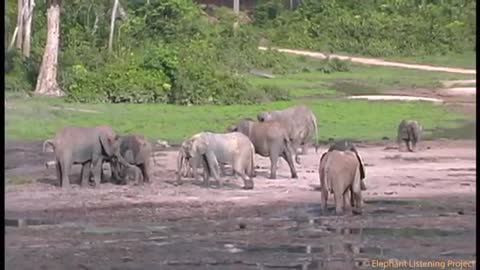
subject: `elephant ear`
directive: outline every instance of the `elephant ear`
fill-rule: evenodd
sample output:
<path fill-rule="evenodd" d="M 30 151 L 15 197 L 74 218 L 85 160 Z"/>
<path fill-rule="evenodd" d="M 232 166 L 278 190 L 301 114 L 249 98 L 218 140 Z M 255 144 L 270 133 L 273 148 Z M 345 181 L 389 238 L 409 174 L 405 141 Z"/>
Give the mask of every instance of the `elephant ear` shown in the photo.
<path fill-rule="evenodd" d="M 205 137 L 203 136 L 201 136 L 192 141 L 192 152 L 199 155 L 202 155 L 206 153 L 208 145 L 208 143 Z"/>
<path fill-rule="evenodd" d="M 360 179 L 364 179 L 366 175 L 364 165 L 364 163 L 361 157 L 358 153 L 359 152 L 353 152 L 355 153 L 357 158 L 359 162 L 360 168 Z"/>
<path fill-rule="evenodd" d="M 322 154 L 322 155 L 320 159 L 320 163 L 321 163 L 325 156 L 328 152 L 332 152 L 330 150 L 326 152 Z"/>
<path fill-rule="evenodd" d="M 110 157 L 114 155 L 114 146 L 117 141 L 119 138 L 118 134 L 114 136 L 116 137 L 112 137 L 107 134 L 100 132 L 99 135 L 99 137 L 102 148 L 107 155 L 108 156 Z"/>

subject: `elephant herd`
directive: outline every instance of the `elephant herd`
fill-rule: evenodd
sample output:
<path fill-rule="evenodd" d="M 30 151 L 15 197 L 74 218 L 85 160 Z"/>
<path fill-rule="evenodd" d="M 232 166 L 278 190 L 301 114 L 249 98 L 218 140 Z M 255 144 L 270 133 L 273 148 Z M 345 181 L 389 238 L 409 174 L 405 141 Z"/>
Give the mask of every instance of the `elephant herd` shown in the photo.
<path fill-rule="evenodd" d="M 180 147 L 177 158 L 177 185 L 182 183 L 182 177 L 192 177 L 198 180 L 197 168 L 202 167 L 204 185 L 209 186 L 209 180 L 212 176 L 219 187 L 223 186 L 221 179 L 225 174 L 225 164 L 232 167 L 234 177 L 240 176 L 243 181 L 243 189 L 253 189 L 255 173 L 255 154 L 270 158 L 270 178 L 275 180 L 279 157 L 284 159 L 290 168 L 291 178 L 298 178 L 294 162 L 300 164 L 300 154 L 306 154 L 309 145 L 313 144 L 318 152 L 318 129 L 316 117 L 308 107 L 301 105 L 282 110 L 258 113 L 257 120 L 247 118 L 239 120 L 236 124 L 228 127 L 225 133 L 201 132 L 194 135 L 183 142 Z M 81 174 L 81 186 L 93 185 L 98 186 L 103 178 L 103 163 L 110 162 L 112 181 L 119 184 L 126 184 L 128 176 L 134 175 L 134 185 L 151 180 L 153 154 L 151 143 L 143 135 L 119 135 L 110 126 L 87 127 L 65 127 L 57 133 L 54 139 L 44 141 L 43 152 L 48 145 L 54 149 L 57 180 L 64 189 L 70 187 L 69 174 L 73 164 L 82 165 Z M 354 211 L 361 213 L 362 201 L 361 192 L 367 189 L 364 181 L 366 175 L 363 161 L 354 144 L 348 141 L 336 141 L 319 159 L 319 174 L 322 198 L 321 205 L 324 210 L 329 194 L 333 194 L 338 215 L 348 206 L 352 206 Z M 398 128 L 397 140 L 400 145 L 404 141 L 409 152 L 414 150 L 420 139 L 422 128 L 418 122 L 413 120 L 402 120 Z M 93 183 L 89 180 L 93 174 Z"/>

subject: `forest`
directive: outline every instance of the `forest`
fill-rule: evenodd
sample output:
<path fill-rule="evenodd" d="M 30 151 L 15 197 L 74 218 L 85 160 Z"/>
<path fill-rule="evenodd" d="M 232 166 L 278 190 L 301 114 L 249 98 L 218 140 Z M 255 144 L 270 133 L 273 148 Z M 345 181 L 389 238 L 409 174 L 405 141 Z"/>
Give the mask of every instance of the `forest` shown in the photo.
<path fill-rule="evenodd" d="M 64 96 L 67 102 L 96 103 L 160 103 L 184 105 L 209 104 L 217 105 L 252 104 L 291 99 L 290 93 L 278 87 L 253 84 L 248 78 L 250 70 L 260 70 L 276 74 L 306 72 L 310 69 L 304 57 L 291 57 L 272 50 L 263 51 L 256 49 L 261 45 L 344 53 L 377 57 L 407 57 L 432 56 L 445 57 L 449 55 L 476 51 L 476 0 L 369 0 L 359 2 L 343 0 L 306 0 L 293 11 L 282 0 L 257 1 L 256 9 L 234 14 L 230 8 L 204 8 L 196 2 L 185 0 L 142 1 L 138 0 L 83 0 L 59 1 L 8 0 L 6 4 L 5 54 L 6 92 Z M 324 60 L 314 67 L 316 71 L 330 73 L 348 70 L 348 63 L 334 60 Z"/>

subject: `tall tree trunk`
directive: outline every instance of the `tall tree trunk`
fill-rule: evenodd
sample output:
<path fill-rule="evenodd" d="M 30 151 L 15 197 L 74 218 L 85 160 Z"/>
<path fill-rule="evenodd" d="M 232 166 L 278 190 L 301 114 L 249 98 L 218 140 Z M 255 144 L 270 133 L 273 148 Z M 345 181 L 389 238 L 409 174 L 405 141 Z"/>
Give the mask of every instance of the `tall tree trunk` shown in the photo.
<path fill-rule="evenodd" d="M 30 57 L 31 47 L 31 31 L 33 12 L 35 4 L 34 0 L 27 0 L 27 5 L 26 12 L 24 12 L 24 24 L 23 22 L 24 29 L 23 50 L 23 55 L 26 57 Z"/>
<path fill-rule="evenodd" d="M 35 94 L 51 96 L 63 96 L 64 92 L 59 87 L 57 80 L 58 56 L 60 33 L 60 4 L 61 0 L 47 0 L 47 24 L 48 28 L 47 39 L 43 57 L 35 91 Z"/>
<path fill-rule="evenodd" d="M 113 46 L 113 39 L 115 23 L 116 15 L 117 10 L 119 2 L 118 0 L 114 0 L 114 3 L 111 16 L 110 34 L 109 38 L 108 49 L 111 53 Z"/>
<path fill-rule="evenodd" d="M 15 44 L 16 48 L 21 49 L 22 49 L 23 33 L 23 27 L 24 9 L 25 11 L 24 2 L 26 0 L 18 0 L 17 3 L 17 26 L 16 31 L 17 29 L 16 36 L 16 42 Z"/>

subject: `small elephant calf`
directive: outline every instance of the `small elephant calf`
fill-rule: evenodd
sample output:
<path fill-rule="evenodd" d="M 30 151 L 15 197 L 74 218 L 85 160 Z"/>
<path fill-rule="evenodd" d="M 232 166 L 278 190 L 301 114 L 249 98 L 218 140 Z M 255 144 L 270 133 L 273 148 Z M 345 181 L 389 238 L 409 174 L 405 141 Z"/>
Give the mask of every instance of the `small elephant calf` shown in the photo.
<path fill-rule="evenodd" d="M 350 151 L 340 151 L 335 150 L 325 153 L 319 164 L 319 175 L 321 186 L 321 191 L 322 195 L 321 200 L 322 211 L 326 209 L 327 202 L 329 193 L 333 193 L 335 200 L 337 214 L 342 214 L 344 209 L 348 206 L 354 206 L 357 213 L 361 213 L 362 203 L 360 168 L 360 163 L 355 154 Z M 350 201 L 348 195 L 349 191 L 351 194 L 352 205 L 350 205 Z"/>
<path fill-rule="evenodd" d="M 397 142 L 399 146 L 399 150 L 401 149 L 401 145 L 402 141 L 404 141 L 406 145 L 408 151 L 413 152 L 416 150 L 416 145 L 420 140 L 422 133 L 423 128 L 422 127 L 418 122 L 419 121 L 411 120 L 402 120 L 399 125 L 398 127 Z"/>
<path fill-rule="evenodd" d="M 152 145 L 141 135 L 129 135 L 127 136 L 120 136 L 114 147 L 116 157 L 120 156 L 132 166 L 128 167 L 119 164 L 117 158 L 113 158 L 112 163 L 112 175 L 118 182 L 125 181 L 125 177 L 132 169 L 135 176 L 134 184 L 138 184 L 142 175 L 143 182 L 150 182 L 151 176 L 151 163 L 150 159 L 152 152 Z"/>

